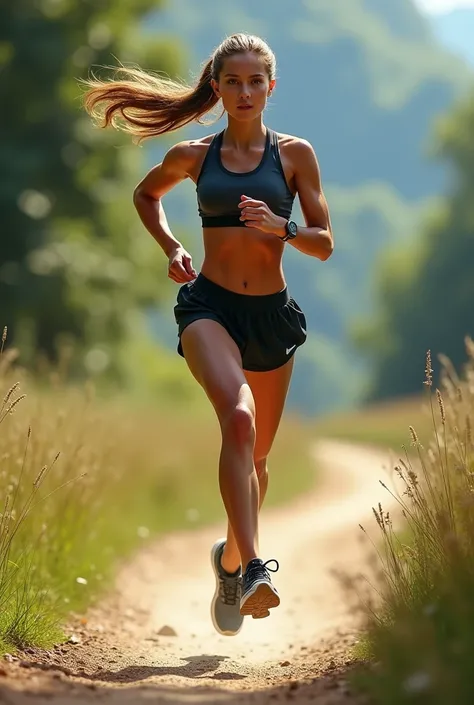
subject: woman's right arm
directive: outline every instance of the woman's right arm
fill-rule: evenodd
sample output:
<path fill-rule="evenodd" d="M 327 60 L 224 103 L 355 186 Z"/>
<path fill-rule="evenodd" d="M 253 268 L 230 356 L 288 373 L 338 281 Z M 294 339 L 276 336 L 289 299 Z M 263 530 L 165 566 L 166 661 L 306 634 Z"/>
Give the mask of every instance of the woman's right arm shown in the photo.
<path fill-rule="evenodd" d="M 193 151 L 188 142 L 183 142 L 176 145 L 169 150 L 160 164 L 152 168 L 134 190 L 133 200 L 141 221 L 159 245 L 168 258 L 169 262 L 169 277 L 178 283 L 192 281 L 197 275 L 192 265 L 191 256 L 174 237 L 171 232 L 162 203 L 162 197 L 179 183 L 189 177 L 193 162 Z"/>

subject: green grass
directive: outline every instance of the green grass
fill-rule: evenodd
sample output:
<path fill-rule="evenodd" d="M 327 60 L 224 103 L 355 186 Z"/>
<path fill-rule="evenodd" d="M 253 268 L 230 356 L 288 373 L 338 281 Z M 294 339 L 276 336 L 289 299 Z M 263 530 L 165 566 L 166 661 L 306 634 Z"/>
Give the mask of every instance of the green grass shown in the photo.
<path fill-rule="evenodd" d="M 219 519 L 225 527 L 225 514 L 218 487 L 219 426 L 208 403 L 168 407 L 127 403 L 127 399 L 96 399 L 91 387 L 77 388 L 58 385 L 45 389 L 22 372 L 11 370 L 5 352 L 0 362 L 0 446 L 0 651 L 28 645 L 47 646 L 61 638 L 61 625 L 71 611 L 80 613 L 111 585 L 117 565 L 150 538 L 175 529 L 194 528 Z M 268 505 L 285 502 L 313 485 L 314 469 L 310 449 L 313 439 L 313 429 L 296 418 L 285 417 L 271 456 Z"/>
<path fill-rule="evenodd" d="M 472 655 L 474 651 L 474 446 L 472 432 L 474 400 L 474 343 L 467 341 L 470 361 L 461 380 L 449 367 L 440 390 L 435 390 L 428 385 L 432 424 L 430 437 L 422 444 L 416 433 L 412 433 L 413 456 L 397 467 L 402 489 L 398 498 L 403 523 L 395 530 L 390 516 L 380 507 L 376 512 L 381 541 L 376 547 L 378 556 L 371 580 L 377 580 L 378 594 L 372 593 L 366 603 L 366 630 L 362 641 L 365 663 L 357 675 L 356 684 L 376 703 L 387 705 L 471 705 L 474 700 L 474 680 L 472 676 Z M 427 382 L 431 382 L 431 364 L 428 360 Z M 362 584 L 355 580 L 355 588 Z"/>
<path fill-rule="evenodd" d="M 412 398 L 386 402 L 364 407 L 348 413 L 341 413 L 322 418 L 315 426 L 315 430 L 318 436 L 384 447 L 389 447 L 395 450 L 400 450 L 403 445 L 408 446 L 411 439 L 409 426 L 414 427 L 420 439 L 428 439 L 432 426 L 429 410 L 426 405 L 426 401 L 421 396 Z"/>

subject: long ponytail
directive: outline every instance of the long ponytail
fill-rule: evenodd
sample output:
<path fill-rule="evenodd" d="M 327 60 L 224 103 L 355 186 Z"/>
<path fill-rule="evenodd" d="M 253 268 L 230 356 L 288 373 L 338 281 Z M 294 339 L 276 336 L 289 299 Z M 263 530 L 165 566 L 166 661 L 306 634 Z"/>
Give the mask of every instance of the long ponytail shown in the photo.
<path fill-rule="evenodd" d="M 85 109 L 102 128 L 112 126 L 133 135 L 139 143 L 146 139 L 176 130 L 194 121 L 198 121 L 219 102 L 211 84 L 213 60 L 211 57 L 204 66 L 197 83 L 194 87 L 166 78 L 150 74 L 138 69 L 118 68 L 113 79 L 105 81 L 94 79 L 83 82 L 89 87 L 83 97 Z"/>
<path fill-rule="evenodd" d="M 215 50 L 203 68 L 197 83 L 194 87 L 166 78 L 155 76 L 138 69 L 129 69 L 122 67 L 116 70 L 116 76 L 112 80 L 104 81 L 96 79 L 84 81 L 88 88 L 84 95 L 84 108 L 104 128 L 110 125 L 127 132 L 137 138 L 138 143 L 148 138 L 176 130 L 194 121 L 200 122 L 202 117 L 216 106 L 219 100 L 212 87 L 211 79 L 218 81 L 225 59 L 239 53 L 253 52 L 263 58 L 270 81 L 275 78 L 276 62 L 274 54 L 264 40 L 254 35 L 239 33 L 226 38 Z"/>

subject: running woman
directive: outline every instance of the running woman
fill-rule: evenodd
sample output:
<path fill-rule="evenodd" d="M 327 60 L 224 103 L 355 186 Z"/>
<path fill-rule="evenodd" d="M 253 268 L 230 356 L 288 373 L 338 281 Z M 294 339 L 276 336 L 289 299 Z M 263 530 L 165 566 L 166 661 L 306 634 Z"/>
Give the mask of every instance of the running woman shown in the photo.
<path fill-rule="evenodd" d="M 277 560 L 262 561 L 259 546 L 258 517 L 268 486 L 267 460 L 280 422 L 288 390 L 296 351 L 307 339 L 305 315 L 288 290 L 281 263 L 285 244 L 324 262 L 333 252 L 333 237 L 327 202 L 322 189 L 319 165 L 313 147 L 304 139 L 274 131 L 263 122 L 265 107 L 276 86 L 276 61 L 274 53 L 260 37 L 239 33 L 224 39 L 206 63 L 194 87 L 135 69 L 121 68 L 112 81 L 89 80 L 84 106 L 103 128 L 112 125 L 141 140 L 171 132 L 202 118 L 221 101 L 227 120 L 226 128 L 217 134 L 179 142 L 168 150 L 161 163 L 150 170 L 134 190 L 134 203 L 142 222 L 168 258 L 170 279 L 180 285 L 174 310 L 178 331 L 178 353 L 183 356 L 194 378 L 202 386 L 217 415 L 221 433 L 219 485 L 228 520 L 227 535 L 212 546 L 211 559 L 216 578 L 216 588 L 210 609 L 215 630 L 224 635 L 237 635 L 247 614 L 260 619 L 281 602 L 269 573 L 279 570 Z M 187 178 L 195 183 L 205 254 L 199 275 L 195 270 L 191 256 L 171 232 L 162 203 L 163 196 Z M 296 224 L 291 218 L 293 202 L 298 194 L 306 225 Z"/>

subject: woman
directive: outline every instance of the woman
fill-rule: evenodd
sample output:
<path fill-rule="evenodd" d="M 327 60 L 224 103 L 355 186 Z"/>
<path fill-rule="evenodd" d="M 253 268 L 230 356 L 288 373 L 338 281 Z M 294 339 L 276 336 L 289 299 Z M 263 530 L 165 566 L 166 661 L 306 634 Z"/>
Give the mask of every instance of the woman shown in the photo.
<path fill-rule="evenodd" d="M 285 242 L 310 256 L 326 261 L 334 247 L 328 207 L 323 194 L 317 158 L 308 141 L 274 132 L 263 124 L 264 108 L 275 87 L 276 58 L 263 39 L 240 33 L 226 38 L 207 62 L 195 87 L 189 87 L 135 70 L 121 69 L 126 79 L 107 82 L 91 81 L 84 100 L 87 111 L 102 120 L 102 126 L 114 125 L 142 139 L 167 133 L 199 119 L 221 101 L 227 116 L 227 128 L 218 134 L 178 143 L 167 152 L 162 163 L 152 169 L 135 189 L 134 204 L 143 223 L 169 259 L 169 277 L 180 285 L 175 312 L 179 339 L 178 350 L 215 409 L 220 425 L 222 440 L 219 468 L 219 484 L 228 519 L 227 537 L 216 542 L 210 553 L 217 583 L 211 610 L 214 626 L 221 634 L 234 635 L 240 631 L 244 616 L 264 617 L 281 602 L 270 576 L 276 561 L 261 561 L 258 540 L 258 514 L 268 486 L 267 459 L 280 421 L 292 373 L 295 351 L 306 339 L 305 315 L 288 293 L 281 265 Z M 187 177 L 196 184 L 199 213 L 202 220 L 205 256 L 199 276 L 193 266 L 191 256 L 170 231 L 162 204 L 163 196 Z M 291 221 L 291 209 L 297 193 L 307 225 L 303 228 Z"/>

